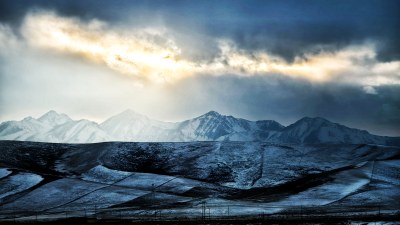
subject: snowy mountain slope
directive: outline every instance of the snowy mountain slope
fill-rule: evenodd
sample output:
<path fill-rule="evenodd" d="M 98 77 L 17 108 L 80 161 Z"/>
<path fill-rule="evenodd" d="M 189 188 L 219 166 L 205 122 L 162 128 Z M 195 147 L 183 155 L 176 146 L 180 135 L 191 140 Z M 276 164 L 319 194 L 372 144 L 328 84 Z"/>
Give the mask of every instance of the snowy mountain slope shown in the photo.
<path fill-rule="evenodd" d="M 111 140 L 118 141 L 167 141 L 166 136 L 169 130 L 173 129 L 177 126 L 173 123 L 170 123 L 153 120 L 143 115 L 137 113 L 132 110 L 127 110 L 110 118 L 99 125 L 105 131 L 112 137 Z"/>
<path fill-rule="evenodd" d="M 276 133 L 270 140 L 272 141 L 288 143 L 365 143 L 386 144 L 386 138 L 370 134 L 367 131 L 350 128 L 344 126 L 336 123 L 333 123 L 325 119 L 319 117 L 313 118 L 305 117 L 283 129 L 282 132 Z"/>
<path fill-rule="evenodd" d="M 56 126 L 72 121 L 67 115 L 63 114 L 59 114 L 55 111 L 51 110 L 37 119 L 31 117 L 27 117 L 20 121 L 8 121 L 0 124 L 0 140 L 26 140 L 39 141 L 38 136 L 49 131 Z M 54 141 L 54 139 L 45 139 L 48 141 Z M 58 141 L 58 139 L 55 140 Z"/>
<path fill-rule="evenodd" d="M 39 133 L 44 132 L 50 129 L 50 127 L 49 127 L 37 120 L 31 117 L 27 117 L 20 121 L 7 121 L 0 124 L 0 140 L 28 140 Z"/>
<path fill-rule="evenodd" d="M 25 118 L 20 121 L 8 121 L 0 124 L 0 140 L 12 140 L 31 141 L 63 143 L 87 143 L 106 141 L 112 139 L 109 135 L 101 129 L 97 123 L 87 120 L 81 120 L 75 121 L 64 114 L 60 114 L 52 110 L 37 119 L 30 117 Z"/>
<path fill-rule="evenodd" d="M 252 121 L 219 114 L 218 112 L 212 111 L 198 117 L 180 122 L 171 123 L 154 120 L 130 110 L 123 112 L 111 117 L 100 124 L 86 120 L 74 121 L 64 114 L 59 114 L 54 111 L 50 111 L 38 119 L 30 117 L 26 118 L 21 121 L 8 121 L 0 124 L 0 140 L 13 140 L 51 142 L 60 143 L 89 143 L 107 141 L 166 142 L 211 141 L 262 141 L 278 143 L 314 144 L 321 143 L 334 143 L 363 144 L 400 145 L 400 138 L 376 136 L 365 131 L 351 128 L 320 118 L 310 118 L 306 117 L 286 127 L 273 120 Z"/>
<path fill-rule="evenodd" d="M 137 143 L 115 142 L 88 144 L 64 144 L 6 141 L 0 141 L 0 170 L 8 170 L 13 172 L 0 179 L 0 201 L 2 205 L 0 212 L 0 220 L 10 218 L 34 215 L 46 215 L 50 213 L 57 219 L 57 212 L 64 219 L 68 210 L 68 216 L 84 217 L 83 211 L 101 216 L 118 212 L 117 216 L 130 216 L 126 213 L 154 215 L 155 210 L 161 210 L 172 217 L 179 216 L 200 216 L 202 202 L 212 209 L 213 216 L 226 216 L 226 211 L 217 211 L 229 207 L 231 215 L 256 215 L 264 213 L 300 213 L 304 210 L 309 210 L 318 215 L 346 212 L 350 215 L 367 214 L 375 214 L 379 208 L 381 215 L 397 213 L 400 196 L 398 169 L 400 169 L 400 148 L 371 145 L 326 144 L 310 145 L 281 145 L 262 142 L 223 142 Z"/>
<path fill-rule="evenodd" d="M 117 141 L 185 141 L 202 141 L 225 140 L 245 141 L 250 140 L 258 140 L 262 137 L 267 137 L 271 134 L 284 128 L 282 125 L 274 121 L 259 121 L 255 122 L 236 118 L 229 116 L 222 115 L 214 111 L 209 112 L 196 118 L 176 123 L 171 123 L 154 120 L 130 110 L 127 110 L 119 114 L 108 119 L 100 125 L 102 129 L 106 131 Z"/>
<path fill-rule="evenodd" d="M 53 110 L 50 110 L 50 111 L 43 115 L 40 118 L 36 119 L 43 124 L 49 127 L 53 127 L 72 121 L 72 119 L 65 114 L 59 114 Z"/>
<path fill-rule="evenodd" d="M 274 121 L 259 121 L 255 122 L 229 116 L 222 115 L 214 111 L 211 111 L 203 115 L 193 119 L 184 121 L 179 124 L 178 129 L 184 140 L 198 140 L 202 141 L 219 140 L 242 141 L 249 141 L 258 140 L 260 136 L 268 137 L 269 133 L 273 133 L 284 128 L 282 125 Z"/>
<path fill-rule="evenodd" d="M 47 142 L 51 140 L 50 142 L 71 143 L 87 143 L 102 142 L 110 140 L 112 138 L 108 134 L 101 129 L 97 123 L 87 120 L 83 120 L 76 121 L 70 121 L 60 125 L 56 126 L 52 129 L 42 134 L 35 136 L 33 140 L 37 141 Z"/>

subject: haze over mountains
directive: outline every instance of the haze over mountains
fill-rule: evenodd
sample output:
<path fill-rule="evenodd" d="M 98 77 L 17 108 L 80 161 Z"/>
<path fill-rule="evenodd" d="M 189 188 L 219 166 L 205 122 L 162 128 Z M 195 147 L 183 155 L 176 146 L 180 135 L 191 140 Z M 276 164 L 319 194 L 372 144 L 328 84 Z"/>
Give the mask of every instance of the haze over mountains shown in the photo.
<path fill-rule="evenodd" d="M 263 141 L 279 143 L 312 144 L 328 143 L 335 144 L 339 143 L 362 144 L 399 145 L 399 138 L 386 137 L 369 134 L 367 131 L 350 128 L 318 117 L 314 118 L 305 117 L 286 127 L 275 121 L 271 120 L 250 121 L 245 119 L 222 115 L 214 111 L 209 112 L 198 117 L 180 122 L 165 122 L 154 120 L 131 110 L 127 110 L 112 117 L 99 124 L 88 120 L 73 120 L 65 114 L 60 114 L 52 110 L 37 119 L 28 117 L 20 121 L 7 121 L 0 124 L 0 140 L 11 140 L 68 143 L 88 143 L 112 141 L 147 142 L 176 142 L 199 141 Z"/>

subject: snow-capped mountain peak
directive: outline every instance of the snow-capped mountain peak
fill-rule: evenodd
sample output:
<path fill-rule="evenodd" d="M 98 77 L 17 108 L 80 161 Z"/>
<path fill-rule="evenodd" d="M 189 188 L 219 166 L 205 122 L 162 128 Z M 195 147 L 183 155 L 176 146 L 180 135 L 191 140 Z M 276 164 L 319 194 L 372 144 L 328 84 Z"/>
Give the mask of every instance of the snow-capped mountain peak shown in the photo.
<path fill-rule="evenodd" d="M 386 142 L 385 138 L 379 136 L 373 135 L 363 130 L 356 129 L 347 127 L 330 121 L 320 117 L 311 118 L 309 117 L 304 117 L 296 122 L 284 128 L 281 132 L 276 134 L 273 140 L 278 141 L 290 143 L 305 143 L 309 144 L 324 143 L 366 143 L 385 144 Z"/>
<path fill-rule="evenodd" d="M 266 137 L 270 136 L 270 132 L 279 128 L 270 129 L 266 122 L 262 121 L 258 121 L 256 122 L 230 116 L 222 115 L 214 111 L 210 111 L 210 112 L 190 120 L 187 120 L 180 123 L 179 127 L 182 134 L 184 136 L 189 140 L 229 140 L 234 141 L 245 140 L 250 141 L 259 140 L 260 137 Z M 276 126 L 283 126 L 273 120 Z"/>
<path fill-rule="evenodd" d="M 150 119 L 148 117 L 138 113 L 132 110 L 128 109 L 116 115 L 111 117 L 100 124 L 101 128 L 106 131 L 116 140 L 123 140 L 128 141 L 141 140 L 145 137 L 149 137 L 152 133 L 156 132 L 151 128 L 159 126 L 161 130 L 164 124 L 168 124 L 162 122 Z"/>
<path fill-rule="evenodd" d="M 218 117 L 222 116 L 222 115 L 215 111 L 210 111 L 200 116 L 201 117 Z"/>
<path fill-rule="evenodd" d="M 72 121 L 72 119 L 65 114 L 60 114 L 53 110 L 50 110 L 50 111 L 41 116 L 38 120 L 39 121 L 45 125 L 52 127 Z"/>
<path fill-rule="evenodd" d="M 150 142 L 155 141 L 159 142 L 188 141 L 263 141 L 279 143 L 312 144 L 331 143 L 399 145 L 400 138 L 392 138 L 373 135 L 366 131 L 347 127 L 320 117 L 311 118 L 305 117 L 286 127 L 273 120 L 252 121 L 231 116 L 222 115 L 214 110 L 192 119 L 174 123 L 158 121 L 147 117 L 132 110 L 126 110 L 116 115 L 111 117 L 100 124 L 86 120 L 73 121 L 67 115 L 58 113 L 54 111 L 50 111 L 38 119 L 28 117 L 20 121 L 8 121 L 0 124 L 0 140 L 17 140 L 32 141 L 82 143 L 105 141 L 131 141 Z"/>
<path fill-rule="evenodd" d="M 128 109 L 124 111 L 112 117 L 112 118 L 129 119 L 148 119 L 148 117 L 144 115 L 140 114 L 135 111 L 131 109 Z"/>
<path fill-rule="evenodd" d="M 296 123 L 305 123 L 309 125 L 315 125 L 313 126 L 317 125 L 316 126 L 324 124 L 330 124 L 328 123 L 334 124 L 328 120 L 321 117 L 303 117 L 303 118 L 297 121 Z"/>

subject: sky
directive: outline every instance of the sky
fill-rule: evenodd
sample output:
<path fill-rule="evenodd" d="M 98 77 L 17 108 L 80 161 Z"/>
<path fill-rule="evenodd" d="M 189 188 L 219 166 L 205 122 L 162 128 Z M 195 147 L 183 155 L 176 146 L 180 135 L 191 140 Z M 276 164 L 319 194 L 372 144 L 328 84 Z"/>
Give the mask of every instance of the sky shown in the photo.
<path fill-rule="evenodd" d="M 50 110 L 66 113 L 74 119 L 87 118 L 99 122 L 126 109 L 130 109 L 156 119 L 167 121 L 178 121 L 198 116 L 212 110 L 228 115 L 254 120 L 273 119 L 287 126 L 305 116 L 320 117 L 349 126 L 367 130 L 374 134 L 400 136 L 400 23 L 400 0 L 377 0 L 361 1 L 347 0 L 329 1 L 325 0 L 247 1 L 232 0 L 210 1 L 177 1 L 73 0 L 44 1 L 2 0 L 0 4 L 0 121 L 21 119 L 26 116 L 37 117 Z"/>

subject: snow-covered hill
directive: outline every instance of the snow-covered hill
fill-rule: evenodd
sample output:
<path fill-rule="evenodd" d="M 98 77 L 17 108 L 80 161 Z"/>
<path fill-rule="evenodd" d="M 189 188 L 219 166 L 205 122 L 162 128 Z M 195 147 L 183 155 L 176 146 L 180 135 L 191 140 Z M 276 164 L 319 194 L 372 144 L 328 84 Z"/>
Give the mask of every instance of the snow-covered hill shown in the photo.
<path fill-rule="evenodd" d="M 312 144 L 329 143 L 399 145 L 399 138 L 392 138 L 373 135 L 366 131 L 351 128 L 320 118 L 310 118 L 306 117 L 286 127 L 275 121 L 271 120 L 252 121 L 219 114 L 218 112 L 212 111 L 198 117 L 180 122 L 173 123 L 154 120 L 131 110 L 127 110 L 109 118 L 100 124 L 86 120 L 74 121 L 64 114 L 60 114 L 54 111 L 50 111 L 37 119 L 28 117 L 20 121 L 7 121 L 0 124 L 0 140 L 10 140 L 33 141 L 63 143 L 89 143 L 109 141 L 152 142 L 176 142 L 199 141 L 262 141 L 280 143 Z"/>
<path fill-rule="evenodd" d="M 145 215 L 152 219 L 157 211 L 162 211 L 165 217 L 201 217 L 201 205 L 210 206 L 213 217 L 227 217 L 227 209 L 233 216 L 255 216 L 266 213 L 270 216 L 294 215 L 314 215 L 318 217 L 328 215 L 349 218 L 356 216 L 376 215 L 385 216 L 398 215 L 400 195 L 399 171 L 400 167 L 400 147 L 371 145 L 327 144 L 310 145 L 278 144 L 259 142 L 206 142 L 144 143 L 114 142 L 90 144 L 62 144 L 12 141 L 0 141 L 0 220 L 14 221 L 18 219 L 35 222 L 39 219 L 95 216 L 115 219 L 115 215 L 131 219 L 138 215 Z"/>

